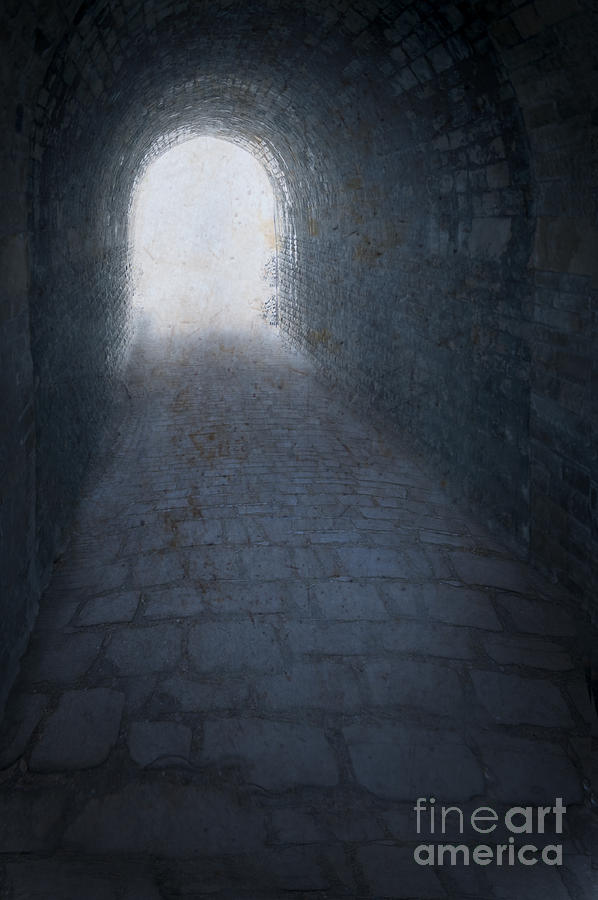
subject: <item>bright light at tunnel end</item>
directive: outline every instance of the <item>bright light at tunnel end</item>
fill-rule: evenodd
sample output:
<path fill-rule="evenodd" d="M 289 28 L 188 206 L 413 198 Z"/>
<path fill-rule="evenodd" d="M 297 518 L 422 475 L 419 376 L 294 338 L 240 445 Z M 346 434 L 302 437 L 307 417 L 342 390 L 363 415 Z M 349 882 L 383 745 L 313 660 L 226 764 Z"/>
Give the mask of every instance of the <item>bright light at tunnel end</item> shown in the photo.
<path fill-rule="evenodd" d="M 136 316 L 142 316 L 157 332 L 195 328 L 242 331 L 251 328 L 271 302 L 273 289 L 270 276 L 275 252 L 274 212 L 275 202 L 273 189 L 262 165 L 246 150 L 228 141 L 209 137 L 198 137 L 173 147 L 150 164 L 136 190 L 131 213 L 131 249 L 134 294 L 133 307 Z"/>

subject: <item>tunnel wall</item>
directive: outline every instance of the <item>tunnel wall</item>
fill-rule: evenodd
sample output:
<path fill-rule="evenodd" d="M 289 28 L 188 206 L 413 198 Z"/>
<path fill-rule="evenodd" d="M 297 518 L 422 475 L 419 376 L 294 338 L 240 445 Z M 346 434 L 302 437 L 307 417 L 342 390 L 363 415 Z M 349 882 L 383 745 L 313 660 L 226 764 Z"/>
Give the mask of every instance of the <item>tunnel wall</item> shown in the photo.
<path fill-rule="evenodd" d="M 128 342 L 128 265 L 126 212 L 113 199 L 121 194 L 119 157 L 123 152 L 114 139 L 119 132 L 116 122 L 88 97 L 87 104 L 88 121 L 73 140 L 70 124 L 58 121 L 41 142 L 37 133 L 33 151 L 42 161 L 34 176 L 32 275 L 30 313 L 31 351 L 34 365 L 37 451 L 36 470 L 37 493 L 36 502 L 38 568 L 41 581 L 45 582 L 69 524 L 89 464 L 102 433 Z M 108 157 L 117 162 L 108 168 L 103 161 Z M 70 134 L 65 141 L 62 130 Z"/>
<path fill-rule="evenodd" d="M 35 418 L 33 396 L 33 367 L 30 349 L 29 320 L 29 284 L 28 175 L 30 151 L 29 138 L 35 95 L 42 81 L 45 65 L 34 43 L 35 16 L 32 10 L 24 10 L 22 4 L 8 0 L 0 13 L 0 68 L 4 88 L 0 100 L 2 127 L 0 171 L 0 263 L 3 276 L 0 280 L 0 495 L 0 711 L 14 676 L 36 614 L 39 589 L 36 567 L 35 524 Z"/>
<path fill-rule="evenodd" d="M 283 303 L 283 326 L 351 391 L 384 411 L 439 464 L 448 484 L 487 512 L 487 521 L 499 521 L 525 547 L 529 528 L 529 333 L 532 285 L 527 265 L 531 248 L 530 171 L 526 142 L 512 88 L 478 19 L 468 20 L 451 6 L 426 19 L 410 7 L 370 50 L 345 64 L 334 92 L 333 144 L 344 163 L 333 208 L 315 207 L 298 225 L 299 265 L 304 288 L 293 305 Z M 379 91 L 383 71 L 388 90 Z"/>
<path fill-rule="evenodd" d="M 126 0 L 19 4 L 8 1 L 3 7 L 5 178 L 2 217 L 4 355 L 6 390 L 3 466 L 9 474 L 2 504 L 3 632 L 0 651 L 8 684 L 31 623 L 37 600 L 65 534 L 127 354 L 128 208 L 139 167 L 186 135 L 205 133 L 237 140 L 263 160 L 277 193 L 279 326 L 318 361 L 324 374 L 376 408 L 434 458 L 447 484 L 586 602 L 596 583 L 596 267 L 596 16 L 590 1 L 411 3 L 169 2 Z"/>
<path fill-rule="evenodd" d="M 535 231 L 530 266 L 535 284 L 530 336 L 531 360 L 530 437 L 531 483 L 530 508 L 530 549 L 533 560 L 596 610 L 598 591 L 598 187 L 598 11 L 594 2 L 546 2 L 522 5 L 492 23 L 492 38 L 511 78 L 524 119 L 533 161 Z"/>

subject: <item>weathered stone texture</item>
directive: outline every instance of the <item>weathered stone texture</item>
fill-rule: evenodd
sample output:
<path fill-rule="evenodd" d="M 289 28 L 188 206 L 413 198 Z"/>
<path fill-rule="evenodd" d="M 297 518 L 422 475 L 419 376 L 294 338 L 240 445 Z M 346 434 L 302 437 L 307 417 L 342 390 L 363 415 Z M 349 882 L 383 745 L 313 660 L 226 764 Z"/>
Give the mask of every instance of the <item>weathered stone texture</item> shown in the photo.
<path fill-rule="evenodd" d="M 152 159 L 189 134 L 213 134 L 239 142 L 264 162 L 277 194 L 277 323 L 351 395 L 376 408 L 435 460 L 453 493 L 470 503 L 586 605 L 593 603 L 597 585 L 597 408 L 597 71 L 598 21 L 592 0 L 460 3 L 365 3 L 268 0 L 217 2 L 72 1 L 2 5 L 2 58 L 0 230 L 2 352 L 1 567 L 0 702 L 13 679 L 56 555 L 63 548 L 80 491 L 111 408 L 129 343 L 128 213 L 135 182 Z M 280 557 L 279 577 L 306 554 Z M 164 563 L 165 579 L 177 568 L 174 557 Z M 142 559 L 130 589 L 145 579 Z"/>

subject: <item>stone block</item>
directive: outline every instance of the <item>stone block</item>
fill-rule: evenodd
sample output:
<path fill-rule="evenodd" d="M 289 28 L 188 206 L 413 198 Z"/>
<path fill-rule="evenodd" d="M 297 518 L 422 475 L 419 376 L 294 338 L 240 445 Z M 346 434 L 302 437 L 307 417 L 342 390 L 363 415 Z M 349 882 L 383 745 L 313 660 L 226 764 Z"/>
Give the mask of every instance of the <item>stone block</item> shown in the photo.
<path fill-rule="evenodd" d="M 168 624 L 134 627 L 124 627 L 114 633 L 105 651 L 105 659 L 112 664 L 121 675 L 141 675 L 154 672 L 168 671 L 175 668 L 180 659 L 181 649 L 181 631 L 176 625 Z"/>
<path fill-rule="evenodd" d="M 458 676 L 450 667 L 430 662 L 417 662 L 410 660 L 374 660 L 366 664 L 364 673 L 368 688 L 370 703 L 376 707 L 403 706 L 426 715 L 430 714 L 460 718 L 465 713 L 465 704 Z"/>
<path fill-rule="evenodd" d="M 99 866 L 99 872 L 97 864 L 61 859 L 52 859 L 36 860 L 30 859 L 24 863 L 13 862 L 7 866 L 7 882 L 11 889 L 14 900 L 42 900 L 50 885 L 55 896 L 69 900 L 84 897 L 88 900 L 160 900 L 160 892 L 150 876 L 136 873 L 134 866 L 123 865 Z"/>
<path fill-rule="evenodd" d="M 282 672 L 257 677 L 254 682 L 256 698 L 261 708 L 278 711 L 307 709 L 339 712 L 348 714 L 354 712 L 365 704 L 365 694 L 361 687 L 362 678 L 359 671 L 342 662 L 328 661 L 311 661 L 304 663 L 296 663 Z"/>
<path fill-rule="evenodd" d="M 471 232 L 469 240 L 469 251 L 474 258 L 480 258 L 488 260 L 499 260 L 506 252 L 511 236 L 511 219 L 507 217 L 489 216 L 473 219 Z"/>
<path fill-rule="evenodd" d="M 427 614 L 432 620 L 436 620 L 459 626 L 467 626 L 494 631 L 501 631 L 502 627 L 494 609 L 488 593 L 450 585 L 445 583 L 437 583 L 433 585 L 426 586 L 422 596 L 422 602 Z"/>
<path fill-rule="evenodd" d="M 249 702 L 249 685 L 244 678 L 224 676 L 220 679 L 204 680 L 195 680 L 175 674 L 160 681 L 152 701 L 153 705 L 162 712 L 173 710 L 184 712 L 200 712 L 218 710 L 238 710 L 246 708 Z"/>
<path fill-rule="evenodd" d="M 193 626 L 189 634 L 189 656 L 193 666 L 200 672 L 223 670 L 230 672 L 246 669 L 261 671 L 275 671 L 281 667 L 282 663 L 276 632 L 272 625 L 258 621 L 232 622 L 204 622 Z"/>
<path fill-rule="evenodd" d="M 127 622 L 133 619 L 139 603 L 140 594 L 136 591 L 113 595 L 108 595 L 90 600 L 85 605 L 77 617 L 77 624 L 83 626 L 103 624 L 115 622 Z"/>
<path fill-rule="evenodd" d="M 484 639 L 484 650 L 496 662 L 500 664 L 518 665 L 544 669 L 549 672 L 564 671 L 574 668 L 574 663 L 571 657 L 559 644 L 549 641 L 535 640 L 529 637 L 518 635 L 500 635 Z"/>
<path fill-rule="evenodd" d="M 191 747 L 192 733 L 190 729 L 179 723 L 167 721 L 137 721 L 130 724 L 127 741 L 131 758 L 140 766 L 159 765 L 188 760 Z"/>
<path fill-rule="evenodd" d="M 40 720 L 48 702 L 47 697 L 40 694 L 24 694 L 15 698 L 13 702 L 9 707 L 3 723 L 0 744 L 0 770 L 10 766 L 23 754 L 31 736 Z"/>
<path fill-rule="evenodd" d="M 29 279 L 28 254 L 28 243 L 26 234 L 17 234 L 0 238 L 0 265 L 5 274 L 3 280 L 3 291 L 11 295 L 24 295 L 27 291 Z"/>
<path fill-rule="evenodd" d="M 388 618 L 380 590 L 375 586 L 367 582 L 328 580 L 314 585 L 310 588 L 310 596 L 316 605 L 319 615 L 326 619 L 367 621 L 372 620 L 384 620 Z"/>
<path fill-rule="evenodd" d="M 598 262 L 595 249 L 598 244 L 598 229 L 592 222 L 580 219 L 544 216 L 538 219 L 533 256 L 533 265 L 539 269 L 591 276 L 593 285 L 598 286 Z"/>
<path fill-rule="evenodd" d="M 373 896 L 383 898 L 416 897 L 420 900 L 436 900 L 447 896 L 439 881 L 435 872 L 430 867 L 418 867 L 413 858 L 413 851 L 409 848 L 398 847 L 391 843 L 374 843 L 358 849 L 357 857 L 364 870 L 365 877 Z"/>
<path fill-rule="evenodd" d="M 334 756 L 322 730 L 310 726 L 248 718 L 206 720 L 204 731 L 203 759 L 207 762 L 217 762 L 221 765 L 233 763 L 242 766 L 246 780 L 268 790 L 279 791 L 306 785 L 329 786 L 338 783 L 338 773 Z"/>
<path fill-rule="evenodd" d="M 56 711 L 49 716 L 41 735 L 31 754 L 30 767 L 36 771 L 63 771 L 88 768 L 100 765 L 106 760 L 118 737 L 124 698 L 122 693 L 102 688 L 95 688 L 85 691 L 67 691 L 61 697 Z"/>
<path fill-rule="evenodd" d="M 451 554 L 457 574 L 467 584 L 501 588 L 505 590 L 518 591 L 525 593 L 533 590 L 532 575 L 524 564 L 515 561 L 483 556 L 460 552 Z"/>
<path fill-rule="evenodd" d="M 463 740 L 447 731 L 438 732 L 388 723 L 376 726 L 354 725 L 343 729 L 357 781 L 375 794 L 386 799 L 406 801 L 420 797 L 436 797 L 455 802 L 483 794 L 484 780 L 479 764 Z"/>
<path fill-rule="evenodd" d="M 395 622 L 379 631 L 378 635 L 372 635 L 379 649 L 383 649 L 397 658 L 402 658 L 407 655 L 418 655 L 428 657 L 437 657 L 449 659 L 473 659 L 478 655 L 470 633 L 467 628 L 417 622 Z"/>
<path fill-rule="evenodd" d="M 562 606 L 545 600 L 526 598 L 510 594 L 501 594 L 498 600 L 499 605 L 507 612 L 517 630 L 525 633 L 547 635 L 558 637 L 570 637 L 576 635 L 578 628 L 577 624 L 570 611 Z"/>
<path fill-rule="evenodd" d="M 492 884 L 497 900 L 510 900 L 523 894 L 527 900 L 543 900 L 547 897 L 556 900 L 570 900 L 570 895 L 559 875 L 558 867 L 549 867 L 541 863 L 531 867 L 526 867 L 525 871 L 519 866 L 498 868 L 492 875 Z"/>
<path fill-rule="evenodd" d="M 75 633 L 58 635 L 32 642 L 27 657 L 26 678 L 32 682 L 55 682 L 61 684 L 72 683 L 85 674 L 99 654 L 102 646 L 103 635 L 95 633 Z"/>
<path fill-rule="evenodd" d="M 551 805 L 557 796 L 562 797 L 565 805 L 581 802 L 583 793 L 580 776 L 568 756 L 558 744 L 552 744 L 547 741 L 526 739 L 514 736 L 508 737 L 503 734 L 492 734 L 480 736 L 479 745 L 484 763 L 489 773 L 489 791 L 493 797 L 504 803 L 515 805 Z"/>
<path fill-rule="evenodd" d="M 357 578 L 364 577 L 407 577 L 408 573 L 412 576 L 427 577 L 432 577 L 432 570 L 430 564 L 423 554 L 407 554 L 403 552 L 386 549 L 360 547 L 344 548 L 337 548 L 336 553 L 340 561 L 340 574 Z"/>
<path fill-rule="evenodd" d="M 56 789 L 23 788 L 11 789 L 4 787 L 0 793 L 0 851 L 4 854 L 26 854 L 52 851 L 58 845 L 62 828 L 62 820 L 66 799 L 61 791 Z"/>
<path fill-rule="evenodd" d="M 70 825 L 65 836 L 66 841 L 79 852 L 95 855 L 119 853 L 154 855 L 168 859 L 185 859 L 198 856 L 206 857 L 255 852 L 263 846 L 265 838 L 265 813 L 240 804 L 232 793 L 191 785 L 180 785 L 154 781 L 142 784 L 129 784 L 119 791 L 88 801 L 82 811 Z"/>
<path fill-rule="evenodd" d="M 539 678 L 526 678 L 516 675 L 485 671 L 472 671 L 471 675 L 479 702 L 485 707 L 494 722 L 505 724 L 524 724 L 551 727 L 570 728 L 572 724 L 571 717 L 562 695 L 558 688 L 548 680 Z"/>

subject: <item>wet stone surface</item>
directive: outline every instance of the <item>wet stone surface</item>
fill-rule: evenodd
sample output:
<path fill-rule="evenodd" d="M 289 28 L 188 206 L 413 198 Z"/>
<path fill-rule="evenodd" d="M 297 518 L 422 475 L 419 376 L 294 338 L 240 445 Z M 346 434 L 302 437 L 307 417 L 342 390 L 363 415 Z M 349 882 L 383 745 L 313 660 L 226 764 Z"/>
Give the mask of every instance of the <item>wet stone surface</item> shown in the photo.
<path fill-rule="evenodd" d="M 566 600 L 450 504 L 431 474 L 391 435 L 384 436 L 317 380 L 310 364 L 257 319 L 244 334 L 208 332 L 199 340 L 183 329 L 147 336 L 134 349 L 127 377 L 131 405 L 109 464 L 83 499 L 71 547 L 57 569 L 7 711 L 2 747 L 0 847 L 7 898 L 37 897 L 44 882 L 53 900 L 88 897 L 151 900 L 174 897 L 270 898 L 297 897 L 529 900 L 538 897 L 590 900 L 592 812 L 587 788 L 592 748 L 591 706 L 585 701 L 581 637 Z M 471 812 L 478 806 L 551 805 L 559 795 L 567 807 L 563 867 L 418 866 L 413 855 L 418 844 L 442 840 L 416 828 L 414 801 L 432 797 Z M 470 831 L 455 842 L 493 842 Z"/>

